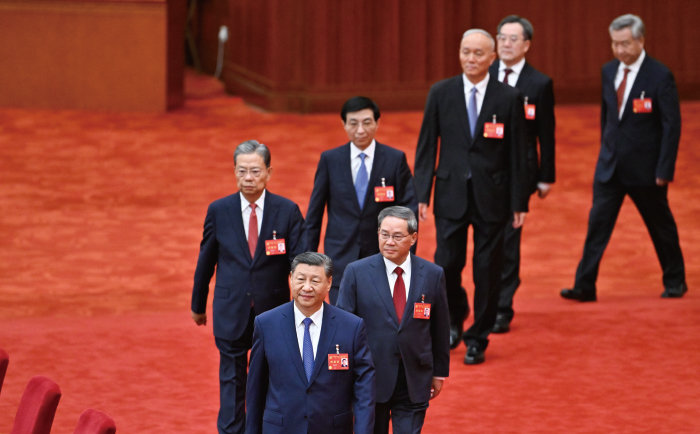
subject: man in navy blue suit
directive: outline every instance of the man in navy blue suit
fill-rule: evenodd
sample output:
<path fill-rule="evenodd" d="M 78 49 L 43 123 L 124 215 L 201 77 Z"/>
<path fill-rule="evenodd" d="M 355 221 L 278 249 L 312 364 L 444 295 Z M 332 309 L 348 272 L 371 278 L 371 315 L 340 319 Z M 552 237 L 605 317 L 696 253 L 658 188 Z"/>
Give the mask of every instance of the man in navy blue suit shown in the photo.
<path fill-rule="evenodd" d="M 440 394 L 444 379 L 449 373 L 449 316 L 445 291 L 445 278 L 442 268 L 409 253 L 417 238 L 418 223 L 414 212 L 406 207 L 394 206 L 382 210 L 379 214 L 378 242 L 381 253 L 351 263 L 347 266 L 340 288 L 338 306 L 363 318 L 367 325 L 368 335 L 377 374 L 375 434 L 388 434 L 390 420 L 394 433 L 416 433 L 421 431 L 429 401 Z"/>
<path fill-rule="evenodd" d="M 314 251 L 318 249 L 324 211 L 327 206 L 328 218 L 324 241 L 324 252 L 334 260 L 335 276 L 329 297 L 331 304 L 335 304 L 345 265 L 356 260 L 379 252 L 376 236 L 376 218 L 381 209 L 394 205 L 406 206 L 417 212 L 417 205 L 413 180 L 404 152 L 376 142 L 374 138 L 379 124 L 380 112 L 378 106 L 369 98 L 358 96 L 347 100 L 340 111 L 344 128 L 350 141 L 344 145 L 321 153 L 306 217 L 307 247 Z"/>
<path fill-rule="evenodd" d="M 687 290 L 684 265 L 676 224 L 670 209 L 667 196 L 669 183 L 673 180 L 680 135 L 681 118 L 678 95 L 673 75 L 669 69 L 645 53 L 644 47 L 644 24 L 638 16 L 627 14 L 614 19 L 609 28 L 615 59 L 602 67 L 601 147 L 594 177 L 592 206 L 589 214 L 588 229 L 581 260 L 577 269 L 573 288 L 560 291 L 563 298 L 586 302 L 597 301 L 596 284 L 600 261 L 612 233 L 617 217 L 625 196 L 629 196 L 639 211 L 651 237 L 663 272 L 664 297 L 675 298 L 682 297 Z"/>
<path fill-rule="evenodd" d="M 299 254 L 293 261 L 289 280 L 293 301 L 262 314 L 255 319 L 246 402 L 247 411 L 246 434 L 270 433 L 289 434 L 325 433 L 368 434 L 373 430 L 374 418 L 375 374 L 364 322 L 360 318 L 324 302 L 332 284 L 333 270 L 332 262 L 328 256 L 313 251 Z"/>
<path fill-rule="evenodd" d="M 527 134 L 528 194 L 536 192 L 540 198 L 546 198 L 555 179 L 555 122 L 553 84 L 551 78 L 536 69 L 526 61 L 525 57 L 530 47 L 534 31 L 531 21 L 517 15 L 510 15 L 501 20 L 497 28 L 497 49 L 499 59 L 490 66 L 489 73 L 500 81 L 515 87 L 520 91 L 525 101 L 526 130 Z M 504 333 L 510 331 L 510 323 L 514 317 L 513 302 L 514 295 L 520 283 L 520 251 L 522 227 L 513 227 L 511 218 L 505 226 L 504 241 L 504 260 L 496 321 L 492 333 Z"/>
<path fill-rule="evenodd" d="M 217 275 L 213 299 L 213 330 L 217 347 L 220 352 L 220 406 L 217 424 L 219 433 L 242 433 L 245 426 L 245 392 L 247 372 L 247 353 L 251 346 L 254 316 L 289 301 L 288 276 L 291 258 L 303 251 L 303 218 L 297 205 L 291 201 L 265 190 L 272 171 L 270 164 L 271 157 L 268 148 L 253 139 L 239 144 L 234 153 L 235 171 L 239 192 L 215 201 L 208 207 L 194 280 L 191 305 L 192 317 L 198 326 L 207 323 L 206 307 L 210 281 L 215 270 Z"/>

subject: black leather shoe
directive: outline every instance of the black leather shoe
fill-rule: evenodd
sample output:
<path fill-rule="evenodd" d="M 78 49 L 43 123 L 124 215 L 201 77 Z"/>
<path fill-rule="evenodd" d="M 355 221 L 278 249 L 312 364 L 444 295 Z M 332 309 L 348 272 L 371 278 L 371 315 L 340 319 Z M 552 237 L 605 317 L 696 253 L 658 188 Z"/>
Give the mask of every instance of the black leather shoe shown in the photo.
<path fill-rule="evenodd" d="M 476 346 L 469 346 L 466 354 L 464 360 L 464 364 L 471 365 L 479 364 L 484 362 L 485 358 L 484 351 L 479 350 Z"/>
<path fill-rule="evenodd" d="M 497 314 L 495 323 L 491 333 L 505 333 L 509 332 L 510 328 L 510 321 L 505 314 Z"/>
<path fill-rule="evenodd" d="M 462 337 L 463 330 L 461 325 L 457 326 L 458 325 L 451 325 L 450 328 L 450 336 L 449 334 L 450 342 L 450 349 L 455 349 L 460 344 Z"/>
<path fill-rule="evenodd" d="M 688 289 L 685 282 L 680 285 L 673 287 L 666 287 L 664 292 L 661 295 L 662 298 L 681 298 L 686 293 Z"/>
<path fill-rule="evenodd" d="M 566 288 L 561 290 L 560 294 L 563 298 L 572 300 L 576 300 L 582 302 L 593 302 L 597 300 L 595 292 L 585 292 L 576 288 L 570 289 L 566 289 Z"/>

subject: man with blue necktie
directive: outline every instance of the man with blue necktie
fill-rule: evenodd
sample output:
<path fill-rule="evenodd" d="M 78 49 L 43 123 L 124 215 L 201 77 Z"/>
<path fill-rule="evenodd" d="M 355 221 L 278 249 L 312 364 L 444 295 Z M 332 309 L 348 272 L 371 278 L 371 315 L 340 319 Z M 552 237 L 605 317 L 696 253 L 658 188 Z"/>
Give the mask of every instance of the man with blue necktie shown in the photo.
<path fill-rule="evenodd" d="M 333 259 L 335 270 L 335 278 L 329 296 L 330 304 L 335 304 L 341 279 L 346 265 L 353 261 L 379 252 L 376 235 L 376 220 L 380 211 L 388 206 L 397 205 L 408 206 L 415 214 L 417 205 L 412 175 L 404 152 L 377 142 L 374 138 L 379 125 L 380 111 L 375 102 L 368 98 L 357 96 L 346 101 L 341 110 L 343 125 L 349 139 L 349 143 L 322 153 L 318 165 L 306 217 L 307 249 L 314 251 L 318 249 L 324 212 L 326 208 L 328 218 L 324 241 L 324 253 Z"/>
<path fill-rule="evenodd" d="M 289 280 L 293 301 L 258 316 L 255 323 L 246 397 L 247 419 L 246 434 L 274 433 L 285 434 L 329 433 L 352 434 L 368 434 L 372 432 L 374 421 L 375 372 L 363 319 L 324 302 L 333 281 L 333 266 L 330 258 L 322 253 L 307 252 L 296 256 L 292 263 Z"/>

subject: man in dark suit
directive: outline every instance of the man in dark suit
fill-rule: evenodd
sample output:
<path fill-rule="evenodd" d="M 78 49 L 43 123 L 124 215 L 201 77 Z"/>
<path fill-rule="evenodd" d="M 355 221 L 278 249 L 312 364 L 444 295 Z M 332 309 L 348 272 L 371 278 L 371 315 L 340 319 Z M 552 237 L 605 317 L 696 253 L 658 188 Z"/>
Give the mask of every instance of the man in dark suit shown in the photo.
<path fill-rule="evenodd" d="M 356 260 L 379 252 L 376 236 L 376 218 L 382 209 L 392 205 L 407 206 L 417 213 L 417 205 L 412 175 L 404 153 L 373 140 L 379 124 L 380 110 L 370 98 L 357 96 L 346 101 L 341 110 L 343 125 L 350 141 L 342 146 L 323 152 L 319 160 L 310 201 L 306 215 L 306 230 L 309 250 L 318 250 L 324 210 L 327 206 L 328 217 L 324 241 L 324 252 L 332 258 L 336 271 L 329 297 L 331 304 L 336 304 L 338 289 L 346 264 Z"/>
<path fill-rule="evenodd" d="M 375 433 L 388 434 L 390 419 L 394 433 L 416 433 L 421 431 L 429 401 L 439 395 L 445 377 L 449 375 L 449 322 L 443 269 L 409 253 L 417 238 L 418 223 L 413 211 L 405 207 L 394 206 L 383 209 L 379 214 L 378 242 L 381 253 L 353 262 L 347 266 L 340 288 L 338 306 L 363 318 L 367 326 L 369 342 L 377 372 L 376 410 Z"/>
<path fill-rule="evenodd" d="M 217 274 L 213 302 L 213 330 L 217 347 L 220 352 L 220 407 L 217 425 L 220 433 L 242 433 L 245 426 L 245 397 L 247 353 L 251 346 L 254 316 L 279 305 L 289 300 L 288 275 L 291 258 L 303 251 L 303 218 L 297 205 L 289 200 L 271 193 L 265 189 L 271 173 L 269 148 L 253 139 L 239 144 L 234 153 L 235 171 L 239 192 L 211 203 L 207 212 L 194 281 L 191 305 L 192 317 L 197 325 L 207 324 L 206 307 L 210 281 L 215 269 Z"/>
<path fill-rule="evenodd" d="M 474 294 L 474 324 L 461 336 L 468 348 L 464 363 L 475 364 L 483 362 L 489 334 L 495 324 L 503 259 L 503 228 L 512 214 L 514 228 L 523 224 L 528 207 L 527 156 L 523 102 L 518 90 L 500 82 L 488 72 L 489 65 L 495 60 L 495 42 L 489 33 L 480 29 L 470 29 L 463 35 L 459 53 L 463 74 L 436 83 L 429 92 L 416 152 L 415 176 L 420 218 L 425 220 L 433 182 L 435 176 L 434 208 L 437 246 L 434 262 L 445 270 L 447 294 L 451 326 L 450 339 L 452 348 L 458 346 L 463 323 L 469 311 L 466 293 L 461 284 L 461 274 L 466 262 L 467 229 L 472 225 L 474 244 L 473 264 Z M 439 165 L 435 169 L 439 137 L 440 143 Z"/>
<path fill-rule="evenodd" d="M 489 73 L 500 81 L 515 87 L 520 91 L 525 101 L 526 130 L 527 136 L 528 190 L 530 194 L 537 192 L 540 198 L 546 197 L 555 179 L 555 123 L 553 85 L 550 77 L 538 71 L 526 61 L 525 56 L 529 49 L 534 31 L 531 23 L 526 19 L 517 15 L 509 15 L 500 22 L 497 29 L 497 48 L 499 60 L 493 63 L 489 69 Z M 514 228 L 511 218 L 505 226 L 504 243 L 504 261 L 498 311 L 493 333 L 508 333 L 514 315 L 513 304 L 513 297 L 520 283 L 520 249 L 522 228 Z"/>
<path fill-rule="evenodd" d="M 663 271 L 663 297 L 682 297 L 687 290 L 683 257 L 680 247 L 677 228 L 668 203 L 668 185 L 673 179 L 680 134 L 681 119 L 678 95 L 673 74 L 664 65 L 647 55 L 644 49 L 644 24 L 638 16 L 627 14 L 614 19 L 609 28 L 615 59 L 602 67 L 601 148 L 594 176 L 593 201 L 589 216 L 588 229 L 581 260 L 578 266 L 573 288 L 561 290 L 561 297 L 585 302 L 597 300 L 596 283 L 600 261 L 611 235 L 624 198 L 627 194 L 639 211 L 650 235 Z"/>
<path fill-rule="evenodd" d="M 298 255 L 293 261 L 289 282 L 294 300 L 258 316 L 255 321 L 246 404 L 247 410 L 246 434 L 273 433 L 288 434 L 327 433 L 367 434 L 372 431 L 374 417 L 375 373 L 364 323 L 360 318 L 323 302 L 331 287 L 333 269 L 330 257 L 319 253 L 308 252 Z"/>

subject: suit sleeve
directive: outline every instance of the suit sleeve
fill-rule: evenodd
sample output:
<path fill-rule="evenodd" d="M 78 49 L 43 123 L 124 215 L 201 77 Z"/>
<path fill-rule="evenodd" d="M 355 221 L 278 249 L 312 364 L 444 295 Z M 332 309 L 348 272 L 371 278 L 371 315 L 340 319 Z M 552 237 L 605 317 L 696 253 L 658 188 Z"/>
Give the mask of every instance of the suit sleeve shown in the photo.
<path fill-rule="evenodd" d="M 677 90 L 674 78 L 669 70 L 661 83 L 657 99 L 661 125 L 661 139 L 659 159 L 657 163 L 656 172 L 656 178 L 672 181 L 674 177 L 675 168 L 681 129 L 681 118 L 679 102 Z"/>
<path fill-rule="evenodd" d="M 441 269 L 435 283 L 437 290 L 437 295 L 433 303 L 431 315 L 435 320 L 431 322 L 431 330 L 434 370 L 433 377 L 448 377 L 449 373 L 450 350 L 449 345 L 449 314 L 446 295 L 446 286 L 444 273 Z"/>
<path fill-rule="evenodd" d="M 288 249 L 288 257 L 290 261 L 290 265 L 294 257 L 303 252 L 307 251 L 306 244 L 305 229 L 304 220 L 299 207 L 295 204 L 289 219 L 288 238 L 290 239 L 287 241 Z"/>
<path fill-rule="evenodd" d="M 260 321 L 256 318 L 254 323 L 253 342 L 250 356 L 250 360 L 246 390 L 246 425 L 245 430 L 246 434 L 258 434 L 262 432 L 262 420 L 268 387 L 269 375 L 269 369 L 265 354 L 263 332 L 260 326 Z"/>
<path fill-rule="evenodd" d="M 218 243 L 216 239 L 216 231 L 215 212 L 212 205 L 210 205 L 205 219 L 202 239 L 200 245 L 200 250 L 194 277 L 194 282 L 191 303 L 191 310 L 196 313 L 205 313 L 210 282 L 215 270 L 218 258 Z"/>
<path fill-rule="evenodd" d="M 354 416 L 354 432 L 358 434 L 363 433 L 369 434 L 373 432 L 375 417 L 375 398 L 376 390 L 374 365 L 368 343 L 367 335 L 364 321 L 360 320 L 356 328 L 354 340 L 355 341 L 353 358 L 354 360 L 353 412 Z"/>
<path fill-rule="evenodd" d="M 417 201 L 414 180 L 407 162 L 406 156 L 403 152 L 400 165 L 398 167 L 398 173 L 395 175 L 401 187 L 401 194 L 395 205 L 399 205 L 407 207 L 413 211 L 417 215 Z"/>
<path fill-rule="evenodd" d="M 340 283 L 338 298 L 336 304 L 337 307 L 351 313 L 356 314 L 357 310 L 356 278 L 354 268 L 351 263 L 345 268 L 342 279 Z"/>
<path fill-rule="evenodd" d="M 322 223 L 324 211 L 327 203 L 329 191 L 329 176 L 326 158 L 322 152 L 314 179 L 314 184 L 306 215 L 305 229 L 306 247 L 309 251 L 318 251 Z"/>
<path fill-rule="evenodd" d="M 553 183 L 555 180 L 555 121 L 554 104 L 553 83 L 551 79 L 548 79 L 542 91 L 540 102 L 539 112 L 536 116 L 540 151 L 540 158 L 538 182 Z"/>
<path fill-rule="evenodd" d="M 416 150 L 414 173 L 417 198 L 418 203 L 425 203 L 429 204 L 435 168 L 438 146 L 438 138 L 440 134 L 438 117 L 439 113 L 436 92 L 434 87 L 429 92 L 427 99 L 422 123 Z"/>
<path fill-rule="evenodd" d="M 607 116 L 607 109 L 604 92 L 605 92 L 605 75 L 604 70 L 601 73 L 601 127 L 600 131 L 601 135 L 600 140 L 601 147 L 603 144 L 603 137 L 605 133 L 605 129 Z"/>
<path fill-rule="evenodd" d="M 529 197 L 527 154 L 527 138 L 522 96 L 518 95 L 511 103 L 510 117 L 511 121 L 509 134 L 510 138 L 510 174 L 511 210 L 514 212 L 527 212 Z"/>

